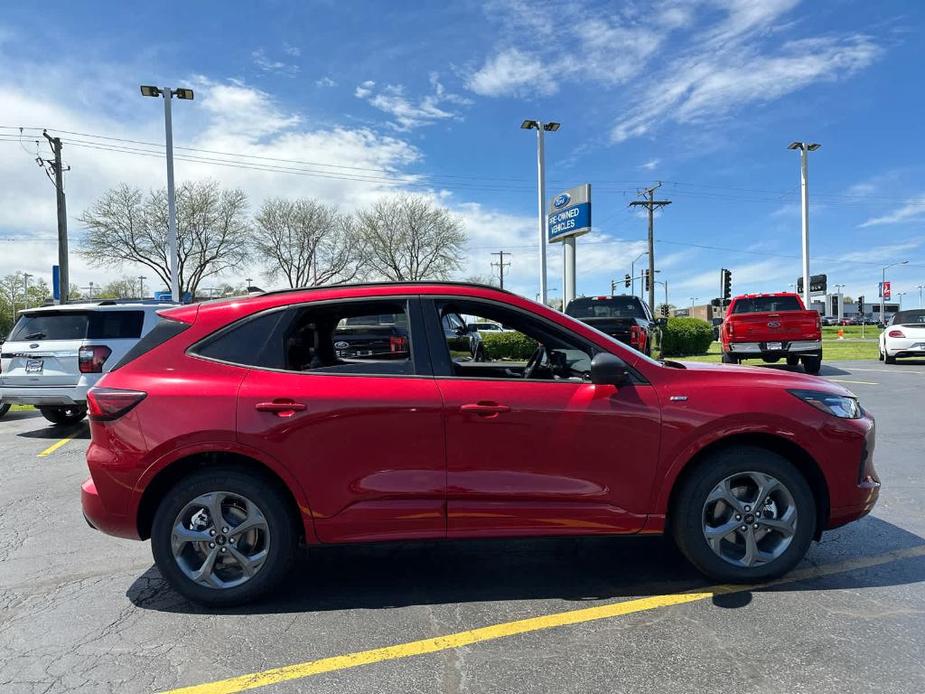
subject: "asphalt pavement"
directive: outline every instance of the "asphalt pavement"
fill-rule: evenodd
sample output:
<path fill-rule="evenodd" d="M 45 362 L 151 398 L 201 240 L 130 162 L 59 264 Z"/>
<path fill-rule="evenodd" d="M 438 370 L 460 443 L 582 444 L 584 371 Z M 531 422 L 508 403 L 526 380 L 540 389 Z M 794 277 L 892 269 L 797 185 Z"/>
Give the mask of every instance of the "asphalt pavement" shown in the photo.
<path fill-rule="evenodd" d="M 87 474 L 83 456 L 89 438 L 86 423 L 68 430 L 50 426 L 36 411 L 12 412 L 0 421 L 0 623 L 0 692 L 152 692 L 203 684 L 197 691 L 212 694 L 262 684 L 265 692 L 737 692 L 925 692 L 925 479 L 921 437 L 925 428 L 925 361 L 888 366 L 875 362 L 837 362 L 823 366 L 823 375 L 848 387 L 877 418 L 878 440 L 875 461 L 883 482 L 880 502 L 870 517 L 825 535 L 794 574 L 776 585 L 732 590 L 710 586 L 662 539 L 616 538 L 406 543 L 316 549 L 302 557 L 287 584 L 268 601 L 241 609 L 210 611 L 186 602 L 167 587 L 152 564 L 149 544 L 111 538 L 89 528 L 80 514 L 79 486 Z"/>

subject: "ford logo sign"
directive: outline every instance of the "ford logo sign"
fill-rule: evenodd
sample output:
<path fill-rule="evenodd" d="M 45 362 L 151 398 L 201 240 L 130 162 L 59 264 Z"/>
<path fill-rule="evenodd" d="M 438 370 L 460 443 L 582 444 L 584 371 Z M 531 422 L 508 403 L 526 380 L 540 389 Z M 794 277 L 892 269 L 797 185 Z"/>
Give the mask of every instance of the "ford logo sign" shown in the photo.
<path fill-rule="evenodd" d="M 781 323 L 778 321 L 772 321 L 768 322 L 767 327 L 772 328 L 777 328 L 781 327 Z"/>
<path fill-rule="evenodd" d="M 567 193 L 561 193 L 554 199 L 553 204 L 556 209 L 560 208 L 568 204 L 571 198 L 571 196 Z"/>
<path fill-rule="evenodd" d="M 343 341 L 338 341 L 334 343 L 334 347 L 337 349 L 345 349 L 349 347 L 350 346 L 349 342 Z"/>
<path fill-rule="evenodd" d="M 34 349 L 39 347 L 39 344 L 37 343 L 33 343 L 29 345 L 30 350 L 31 349 Z"/>

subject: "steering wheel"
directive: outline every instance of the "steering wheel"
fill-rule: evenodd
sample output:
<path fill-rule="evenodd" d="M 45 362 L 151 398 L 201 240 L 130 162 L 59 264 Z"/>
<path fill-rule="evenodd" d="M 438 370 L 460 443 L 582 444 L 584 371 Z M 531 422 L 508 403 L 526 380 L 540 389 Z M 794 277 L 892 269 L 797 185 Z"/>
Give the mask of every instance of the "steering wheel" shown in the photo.
<path fill-rule="evenodd" d="M 523 379 L 531 379 L 540 365 L 546 360 L 546 350 L 544 344 L 538 344 L 537 348 L 526 364 L 523 374 Z"/>

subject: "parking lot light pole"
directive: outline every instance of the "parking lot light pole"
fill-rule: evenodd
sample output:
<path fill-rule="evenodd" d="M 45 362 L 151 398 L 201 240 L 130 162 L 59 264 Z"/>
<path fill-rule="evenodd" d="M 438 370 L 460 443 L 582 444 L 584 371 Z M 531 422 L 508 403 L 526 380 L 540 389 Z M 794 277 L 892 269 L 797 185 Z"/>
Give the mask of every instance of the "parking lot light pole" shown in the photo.
<path fill-rule="evenodd" d="M 925 289 L 925 285 L 918 285 L 917 287 L 919 291 L 920 304 L 920 308 L 925 308 L 925 302 L 923 302 L 923 289 Z"/>
<path fill-rule="evenodd" d="M 801 154 L 801 197 L 802 219 L 802 258 L 803 298 L 804 304 L 808 309 L 810 305 L 810 293 L 809 232 L 808 171 L 807 155 L 809 151 L 814 151 L 822 147 L 817 143 L 810 143 L 794 141 L 787 148 L 793 150 L 799 149 Z"/>
<path fill-rule="evenodd" d="M 897 262 L 896 262 L 883 267 L 882 269 L 880 291 L 880 312 L 879 317 L 881 323 L 885 323 L 884 317 L 885 307 L 885 294 L 884 289 L 885 281 L 885 273 L 887 269 L 895 266 L 907 264 L 909 259 Z"/>
<path fill-rule="evenodd" d="M 526 130 L 535 129 L 537 133 L 537 177 L 538 207 L 538 239 L 540 262 L 539 272 L 540 278 L 539 286 L 540 290 L 541 303 L 546 304 L 548 298 L 547 281 L 546 242 L 545 171 L 544 138 L 545 132 L 555 132 L 561 127 L 559 122 L 546 122 L 535 120 L 524 120 L 520 127 Z"/>
<path fill-rule="evenodd" d="M 140 88 L 143 96 L 150 97 L 163 97 L 164 101 L 165 134 L 166 146 L 168 211 L 168 244 L 171 298 L 174 303 L 180 303 L 180 295 L 178 271 L 178 249 L 174 174 L 171 101 L 174 96 L 179 99 L 191 100 L 195 97 L 192 89 L 184 88 L 170 89 L 172 88 L 143 85 Z"/>

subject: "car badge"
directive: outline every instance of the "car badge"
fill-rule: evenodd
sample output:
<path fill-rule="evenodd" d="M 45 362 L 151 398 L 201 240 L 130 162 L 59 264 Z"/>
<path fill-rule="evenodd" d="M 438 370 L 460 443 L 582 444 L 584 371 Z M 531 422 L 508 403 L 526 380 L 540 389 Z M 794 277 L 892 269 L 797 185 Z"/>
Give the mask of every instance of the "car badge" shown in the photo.
<path fill-rule="evenodd" d="M 344 349 L 349 347 L 350 346 L 349 342 L 343 341 L 338 341 L 334 343 L 334 347 L 337 349 Z"/>
<path fill-rule="evenodd" d="M 767 327 L 772 328 L 777 328 L 781 327 L 781 323 L 778 321 L 772 321 L 768 322 Z"/>
<path fill-rule="evenodd" d="M 39 344 L 37 343 L 33 343 L 29 345 L 30 350 L 31 349 L 34 349 L 39 347 Z"/>

